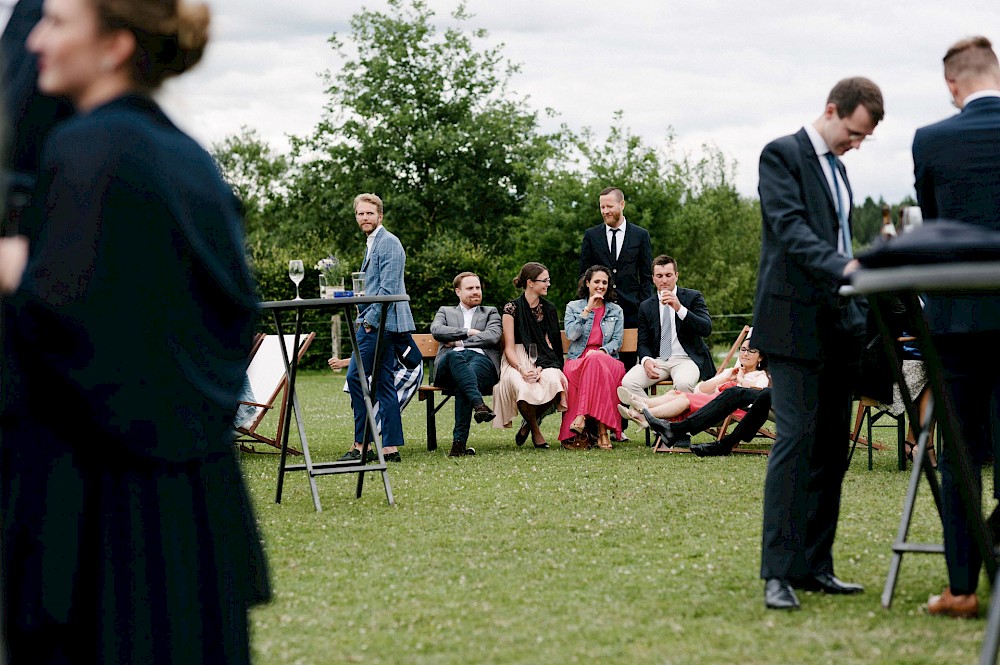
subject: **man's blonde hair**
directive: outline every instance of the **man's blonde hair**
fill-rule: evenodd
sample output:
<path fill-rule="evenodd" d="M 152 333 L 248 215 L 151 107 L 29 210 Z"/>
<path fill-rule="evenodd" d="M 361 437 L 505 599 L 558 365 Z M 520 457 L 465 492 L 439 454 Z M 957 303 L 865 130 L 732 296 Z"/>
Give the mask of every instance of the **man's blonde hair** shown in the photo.
<path fill-rule="evenodd" d="M 383 215 L 383 202 L 381 198 L 375 194 L 371 193 L 363 193 L 356 196 L 354 200 L 354 210 L 356 211 L 359 204 L 363 202 L 374 204 L 379 215 Z"/>
<path fill-rule="evenodd" d="M 947 52 L 943 59 L 945 79 L 950 81 L 959 80 L 965 78 L 980 78 L 986 76 L 1000 76 L 1000 64 L 989 39 L 983 36 L 973 36 L 961 40 L 953 45 Z"/>

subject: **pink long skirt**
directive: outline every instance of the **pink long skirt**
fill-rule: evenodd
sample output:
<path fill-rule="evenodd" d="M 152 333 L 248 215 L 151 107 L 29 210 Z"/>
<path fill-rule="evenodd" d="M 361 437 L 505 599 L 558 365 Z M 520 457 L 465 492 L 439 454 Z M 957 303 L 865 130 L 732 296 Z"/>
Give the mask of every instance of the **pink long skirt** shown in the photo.
<path fill-rule="evenodd" d="M 593 418 L 604 424 L 619 437 L 621 433 L 621 417 L 617 409 L 618 400 L 616 392 L 626 371 L 622 362 L 603 352 L 596 351 L 566 362 L 563 370 L 568 382 L 568 408 L 564 413 L 559 438 L 562 442 L 576 436 L 569 428 L 575 417 L 580 414 Z"/>

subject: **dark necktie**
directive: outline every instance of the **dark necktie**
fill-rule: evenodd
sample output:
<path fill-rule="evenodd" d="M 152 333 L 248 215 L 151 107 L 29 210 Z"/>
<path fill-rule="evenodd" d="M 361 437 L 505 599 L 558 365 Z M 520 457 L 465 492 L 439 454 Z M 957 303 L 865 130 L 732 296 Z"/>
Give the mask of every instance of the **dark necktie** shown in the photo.
<path fill-rule="evenodd" d="M 844 254 L 849 258 L 853 258 L 847 212 L 845 203 L 841 196 L 841 190 L 839 182 L 839 172 L 836 159 L 832 152 L 827 152 L 826 157 L 831 169 L 834 185 L 834 193 L 838 215 L 840 236 L 844 249 Z"/>
<path fill-rule="evenodd" d="M 611 254 L 612 262 L 616 262 L 618 253 L 617 248 L 617 232 L 621 229 L 611 229 L 611 241 L 610 250 Z"/>

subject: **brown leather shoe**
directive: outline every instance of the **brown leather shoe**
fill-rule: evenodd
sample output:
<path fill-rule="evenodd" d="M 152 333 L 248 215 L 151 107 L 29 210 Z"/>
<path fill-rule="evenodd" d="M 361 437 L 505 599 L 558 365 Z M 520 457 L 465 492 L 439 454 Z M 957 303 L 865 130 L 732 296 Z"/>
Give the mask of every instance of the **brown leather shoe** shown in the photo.
<path fill-rule="evenodd" d="M 977 618 L 979 613 L 978 598 L 975 593 L 963 595 L 953 595 L 947 587 L 940 595 L 931 596 L 928 601 L 927 608 L 929 614 L 966 618 Z"/>

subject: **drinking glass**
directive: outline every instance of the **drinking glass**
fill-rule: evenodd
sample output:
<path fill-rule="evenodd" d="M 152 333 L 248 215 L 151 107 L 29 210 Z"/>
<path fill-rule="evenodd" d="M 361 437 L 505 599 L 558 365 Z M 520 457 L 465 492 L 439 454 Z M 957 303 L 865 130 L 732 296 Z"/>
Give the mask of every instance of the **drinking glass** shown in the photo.
<path fill-rule="evenodd" d="M 352 289 L 355 296 L 363 296 L 365 293 L 365 272 L 352 272 Z"/>
<path fill-rule="evenodd" d="M 295 300 L 300 300 L 301 298 L 299 294 L 299 285 L 304 278 L 304 266 L 302 260 L 291 260 L 289 263 L 289 271 L 288 269 L 289 278 L 295 283 L 296 289 L 296 295 Z"/>
<path fill-rule="evenodd" d="M 538 356 L 538 349 L 536 343 L 530 343 L 528 347 L 528 356 L 530 361 L 533 369 L 535 367 Z"/>

